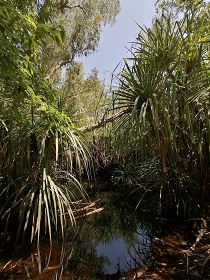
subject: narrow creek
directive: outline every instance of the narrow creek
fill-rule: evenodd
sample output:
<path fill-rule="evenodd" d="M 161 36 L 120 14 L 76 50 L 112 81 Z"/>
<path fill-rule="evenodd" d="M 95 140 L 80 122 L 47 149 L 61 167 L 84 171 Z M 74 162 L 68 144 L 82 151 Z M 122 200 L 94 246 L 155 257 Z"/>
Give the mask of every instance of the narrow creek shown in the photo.
<path fill-rule="evenodd" d="M 152 207 L 151 202 L 147 201 L 145 205 L 141 205 L 136 209 L 138 203 L 140 198 L 136 192 L 118 192 L 112 191 L 97 192 L 91 196 L 91 201 L 97 201 L 97 207 L 104 207 L 103 211 L 88 216 L 83 219 L 78 219 L 77 228 L 73 234 L 71 229 L 67 229 L 67 238 L 65 242 L 55 241 L 51 252 L 48 247 L 48 242 L 44 239 L 41 241 L 40 252 L 35 247 L 28 258 L 16 258 L 16 265 L 12 265 L 6 261 L 1 263 L 1 279 L 78 279 L 88 279 L 92 280 L 97 279 L 132 279 L 130 276 L 136 274 L 135 270 L 151 265 L 152 260 L 151 255 L 151 246 L 154 233 L 154 210 Z M 8 268 L 2 270 L 2 267 Z"/>

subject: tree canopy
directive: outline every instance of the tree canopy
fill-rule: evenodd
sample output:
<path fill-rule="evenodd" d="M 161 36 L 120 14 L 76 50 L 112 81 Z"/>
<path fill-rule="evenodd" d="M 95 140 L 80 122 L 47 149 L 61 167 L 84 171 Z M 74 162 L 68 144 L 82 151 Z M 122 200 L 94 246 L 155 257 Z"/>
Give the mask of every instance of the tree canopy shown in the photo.
<path fill-rule="evenodd" d="M 75 58 L 79 56 L 86 56 L 97 50 L 101 32 L 104 25 L 109 24 L 114 24 L 116 15 L 118 14 L 120 7 L 119 0 L 112 1 L 106 0 L 100 1 L 87 0 L 83 1 L 72 1 L 70 4 L 69 1 L 61 1 L 59 7 L 60 12 L 56 18 L 56 22 L 61 23 L 65 31 L 65 40 L 62 48 L 58 48 L 55 44 L 50 44 L 43 50 L 41 60 L 46 69 L 46 71 L 49 77 L 53 75 L 58 70 L 65 66 L 71 65 Z"/>

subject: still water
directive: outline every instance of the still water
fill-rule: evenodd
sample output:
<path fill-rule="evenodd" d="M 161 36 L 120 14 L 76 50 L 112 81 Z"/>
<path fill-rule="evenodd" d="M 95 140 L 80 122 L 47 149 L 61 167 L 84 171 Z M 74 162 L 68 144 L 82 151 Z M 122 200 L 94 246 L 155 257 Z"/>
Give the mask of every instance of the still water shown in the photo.
<path fill-rule="evenodd" d="M 92 280 L 97 279 L 129 279 L 128 274 L 134 269 L 146 266 L 151 264 L 151 255 L 150 250 L 152 242 L 154 230 L 154 210 L 149 200 L 142 202 L 140 206 L 136 210 L 136 206 L 139 202 L 140 196 L 135 192 L 117 192 L 111 191 L 107 192 L 99 192 L 91 197 L 91 201 L 97 201 L 97 208 L 103 207 L 103 211 L 91 215 L 79 220 L 76 228 L 73 232 L 71 228 L 67 230 L 67 238 L 63 245 L 60 241 L 54 242 L 54 246 L 50 252 L 43 239 L 40 253 L 34 250 L 31 255 L 22 265 L 22 271 L 20 262 L 19 266 L 19 272 L 18 276 L 11 268 L 8 278 L 0 278 L 1 279 L 70 279 L 88 279 Z"/>
<path fill-rule="evenodd" d="M 120 277 L 126 276 L 126 272 L 141 266 L 146 266 L 151 264 L 151 255 L 150 251 L 154 232 L 154 221 L 153 219 L 154 209 L 149 206 L 148 202 L 146 203 L 147 209 L 142 205 L 141 209 L 136 209 L 139 199 L 136 193 L 123 193 L 125 194 L 114 192 L 99 192 L 93 199 L 99 200 L 99 205 L 97 206 L 105 208 L 102 212 L 86 217 L 76 240 L 75 245 L 76 249 L 69 260 L 69 265 L 72 269 L 72 263 L 79 263 L 81 261 L 86 267 L 86 279 L 106 279 L 108 278 L 100 278 L 103 275 L 115 275 L 115 279 L 128 279 Z M 99 278 L 96 276 L 100 274 Z"/>
<path fill-rule="evenodd" d="M 138 253 L 140 254 L 140 250 L 139 247 L 141 243 L 142 247 L 146 245 L 144 244 L 145 240 L 150 240 L 146 237 L 146 233 L 142 231 L 139 228 L 139 233 L 137 236 L 136 240 L 133 240 L 132 244 L 128 244 L 122 237 L 112 240 L 109 244 L 105 244 L 101 241 L 97 247 L 96 245 L 97 255 L 99 257 L 103 257 L 107 258 L 108 262 L 109 263 L 104 266 L 104 272 L 107 274 L 112 274 L 123 273 L 132 268 L 136 268 L 139 264 L 143 265 L 143 263 Z M 149 244 L 147 244 L 147 246 L 149 246 Z M 133 257 L 134 259 L 131 258 Z"/>

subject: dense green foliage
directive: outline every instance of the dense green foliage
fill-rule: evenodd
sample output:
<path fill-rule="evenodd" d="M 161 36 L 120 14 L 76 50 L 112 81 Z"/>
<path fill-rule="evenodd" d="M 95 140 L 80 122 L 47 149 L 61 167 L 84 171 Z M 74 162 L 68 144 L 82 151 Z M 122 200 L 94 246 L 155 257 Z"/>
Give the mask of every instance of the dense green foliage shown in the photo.
<path fill-rule="evenodd" d="M 5 237 L 13 233 L 19 241 L 21 235 L 23 242 L 25 238 L 33 240 L 36 235 L 38 242 L 41 233 L 45 230 L 51 239 L 52 231 L 60 231 L 64 237 L 64 230 L 67 220 L 75 224 L 73 211 L 77 197 L 87 197 L 78 180 L 84 171 L 88 176 L 91 170 L 91 156 L 88 150 L 88 142 L 78 130 L 79 124 L 74 114 L 80 106 L 79 102 L 73 104 L 68 112 L 62 106 L 61 86 L 57 84 L 53 76 L 56 71 L 56 59 L 52 59 L 50 53 L 58 53 L 57 59 L 59 63 L 63 62 L 61 54 L 71 57 L 70 61 L 73 66 L 73 58 L 68 47 L 77 46 L 77 54 L 83 55 L 83 51 L 93 51 L 94 47 L 98 43 L 102 23 L 113 22 L 115 16 L 118 11 L 118 2 L 100 1 L 97 11 L 93 9 L 93 1 L 74 1 L 73 6 L 69 7 L 68 1 L 24 1 L 18 0 L 10 1 L 0 0 L 0 120 L 0 212 L 2 229 Z M 78 87 L 64 99 L 69 105 L 79 90 L 84 90 L 88 83 L 96 85 L 95 92 L 97 87 L 102 91 L 103 87 L 97 79 L 97 73 L 93 74 Z M 85 42 L 83 36 L 85 36 L 88 47 L 81 51 L 79 42 Z M 109 2 L 117 8 L 110 13 L 106 6 Z M 84 10 L 83 22 L 79 19 Z M 91 8 L 94 12 L 90 18 Z M 88 20 L 92 25 L 86 26 Z M 68 64 L 64 61 L 63 66 Z M 64 7 L 60 8 L 63 2 Z M 81 32 L 77 32 L 79 27 Z"/>
<path fill-rule="evenodd" d="M 88 0 L 76 0 L 74 1 L 60 1 L 58 9 L 61 12 L 56 15 L 56 22 L 62 25 L 65 31 L 65 40 L 61 48 L 59 48 L 54 44 L 49 44 L 43 51 L 40 60 L 44 67 L 48 77 L 51 77 L 64 66 L 71 66 L 76 57 L 86 56 L 97 50 L 101 32 L 104 25 L 108 23 L 110 24 L 114 24 L 116 15 L 119 11 L 120 5 L 118 0 L 113 1 L 107 0 L 100 1 Z"/>
<path fill-rule="evenodd" d="M 202 1 L 156 1 L 158 11 L 151 28 L 141 27 L 138 37 L 131 49 L 132 59 L 125 59 L 124 68 L 118 78 L 119 85 L 114 89 L 112 96 L 105 93 L 105 85 L 97 78 L 97 69 L 85 78 L 82 63 L 75 62 L 77 57 L 89 55 L 97 49 L 101 30 L 104 24 L 113 24 L 119 9 L 119 1 L 91 1 L 64 1 L 50 0 L 42 1 L 0 0 L 0 198 L 1 230 L 6 238 L 14 231 L 18 241 L 26 236 L 32 241 L 36 235 L 38 243 L 41 233 L 47 232 L 51 241 L 52 231 L 60 231 L 63 237 L 65 227 L 68 222 L 75 223 L 74 212 L 77 198 L 88 199 L 84 189 L 79 182 L 83 175 L 91 177 L 94 156 L 96 165 L 108 165 L 112 159 L 114 164 L 121 162 L 121 169 L 114 172 L 113 179 L 114 183 L 123 182 L 129 186 L 138 185 L 147 193 L 152 189 L 159 191 L 160 205 L 179 214 L 190 215 L 200 207 L 202 201 L 208 202 L 208 195 L 210 180 L 210 124 L 209 73 L 210 69 L 209 34 L 209 5 Z M 94 136 L 86 133 L 109 122 L 113 123 L 105 128 L 104 133 L 96 131 Z M 114 115 L 104 119 L 107 108 L 111 108 L 112 103 Z"/>
<path fill-rule="evenodd" d="M 189 9 L 182 6 L 179 15 L 179 20 L 175 20 L 172 12 L 163 9 L 161 15 L 156 17 L 153 22 L 152 28 L 141 27 L 138 37 L 131 50 L 133 59 L 126 59 L 124 68 L 119 79 L 119 86 L 115 91 L 115 110 L 128 109 L 127 113 L 122 116 L 115 125 L 116 149 L 120 155 L 127 155 L 134 159 L 134 154 L 141 163 L 136 174 L 141 176 L 137 179 L 138 183 L 144 185 L 148 182 L 153 182 L 153 187 L 160 190 L 161 205 L 167 209 L 174 208 L 174 213 L 190 215 L 200 207 L 201 200 L 208 201 L 208 195 L 210 179 L 210 125 L 209 72 L 210 68 L 209 57 L 209 27 L 210 23 L 209 16 L 209 7 L 202 8 L 203 3 L 195 1 L 194 9 Z M 156 166 L 156 172 L 151 172 L 151 167 Z"/>
<path fill-rule="evenodd" d="M 59 89 L 60 101 L 60 105 L 63 111 L 68 115 L 74 115 L 74 122 L 79 126 L 84 126 L 88 124 L 92 124 L 101 118 L 107 107 L 107 100 L 105 90 L 105 85 L 98 79 L 97 74 L 98 74 L 96 69 L 93 69 L 91 74 L 85 78 L 82 63 L 76 62 L 70 67 L 68 69 L 65 74 L 65 81 Z"/>

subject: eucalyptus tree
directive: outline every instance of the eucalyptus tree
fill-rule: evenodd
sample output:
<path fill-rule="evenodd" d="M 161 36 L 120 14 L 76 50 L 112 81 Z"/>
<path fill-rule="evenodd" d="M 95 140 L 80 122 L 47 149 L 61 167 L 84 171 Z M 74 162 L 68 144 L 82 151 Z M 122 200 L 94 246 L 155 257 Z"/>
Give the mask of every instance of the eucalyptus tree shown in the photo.
<path fill-rule="evenodd" d="M 175 21 L 171 18 L 170 13 L 163 12 L 160 17 L 155 19 L 151 28 L 141 27 L 138 37 L 131 50 L 133 59 L 127 59 L 119 80 L 119 86 L 114 93 L 115 110 L 127 109 L 126 113 L 115 123 L 116 141 L 119 153 L 126 155 L 137 149 L 144 163 L 149 162 L 156 164 L 158 172 L 152 174 L 159 175 L 159 181 L 156 176 L 153 183 L 158 182 L 161 190 L 160 197 L 167 193 L 164 199 L 166 205 L 171 203 L 176 206 L 177 213 L 181 207 L 187 213 L 194 209 L 188 205 L 192 198 L 197 199 L 203 195 L 209 183 L 210 141 L 209 111 L 210 107 L 209 98 L 209 35 L 208 31 L 210 23 L 208 9 L 201 9 L 196 17 L 194 11 L 187 10 L 186 13 L 180 14 L 180 20 Z M 148 169 L 148 176 L 152 173 Z"/>
<path fill-rule="evenodd" d="M 57 15 L 54 16 L 57 23 L 61 23 L 65 30 L 65 40 L 62 48 L 58 48 L 55 44 L 49 44 L 43 49 L 41 58 L 40 59 L 41 63 L 45 66 L 46 76 L 48 78 L 52 78 L 55 73 L 63 67 L 71 66 L 77 57 L 86 56 L 97 50 L 101 32 L 102 32 L 103 26 L 107 24 L 114 24 L 116 16 L 119 12 L 120 8 L 120 1 L 118 0 L 111 1 L 107 0 L 100 1 L 86 0 L 82 0 L 66 1 L 62 0 L 59 5 Z"/>
<path fill-rule="evenodd" d="M 60 92 L 59 96 L 60 100 L 60 105 L 63 111 L 67 114 L 74 114 L 74 123 L 77 123 L 78 126 L 83 126 L 94 123 L 100 119 L 105 112 L 107 108 L 106 88 L 103 82 L 99 80 L 98 76 L 98 72 L 95 68 L 91 72 L 86 78 L 84 74 L 83 64 L 80 62 L 76 62 L 68 68 L 65 74 L 65 78 L 62 85 L 59 89 Z"/>
<path fill-rule="evenodd" d="M 186 13 L 184 12 L 189 11 L 192 13 L 194 13 L 194 12 L 198 14 L 202 11 L 201 10 L 206 8 L 208 4 L 207 1 L 201 0 L 173 0 L 169 1 L 163 0 L 156 0 L 155 4 L 157 11 L 157 12 L 161 12 L 162 10 L 166 10 L 171 13 L 175 16 L 180 13 Z"/>
<path fill-rule="evenodd" d="M 76 62 L 78 57 L 87 56 L 96 51 L 97 51 L 101 32 L 103 31 L 103 27 L 107 24 L 114 25 L 116 16 L 119 12 L 120 8 L 120 0 L 111 1 L 107 0 L 99 1 L 87 0 L 83 1 L 79 0 L 74 1 L 61 1 L 58 10 L 55 20 L 58 23 L 62 22 L 65 32 L 64 43 L 60 49 L 56 44 L 48 44 L 41 50 L 39 62 L 43 67 L 47 79 L 54 83 L 58 90 L 59 99 L 66 113 L 74 112 L 74 122 L 83 126 L 95 121 L 103 116 L 106 111 L 105 98 L 108 104 L 110 100 L 106 98 L 106 89 L 103 81 L 99 81 L 97 75 L 97 71 L 93 69 L 93 72 L 86 78 L 82 69 L 82 65 Z"/>

